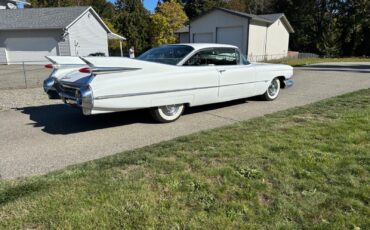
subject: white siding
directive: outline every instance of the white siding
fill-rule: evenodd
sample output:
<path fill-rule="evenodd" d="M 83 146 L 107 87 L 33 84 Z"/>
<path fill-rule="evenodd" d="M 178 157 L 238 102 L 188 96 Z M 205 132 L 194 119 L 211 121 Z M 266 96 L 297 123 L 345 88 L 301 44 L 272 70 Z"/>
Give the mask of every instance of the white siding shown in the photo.
<path fill-rule="evenodd" d="M 6 49 L 4 47 L 0 47 L 0 64 L 7 64 L 7 56 Z"/>
<path fill-rule="evenodd" d="M 193 33 L 193 42 L 196 43 L 212 43 L 214 38 L 213 33 Z"/>
<path fill-rule="evenodd" d="M 24 61 L 29 62 L 41 61 L 45 61 L 45 56 L 50 55 L 58 55 L 58 41 L 61 34 L 61 30 L 24 30 L 20 31 L 2 31 L 0 35 L 0 43 L 6 50 L 7 55 L 8 63 L 19 63 Z"/>
<path fill-rule="evenodd" d="M 267 25 L 264 23 L 252 21 L 250 25 L 249 36 L 249 47 L 248 56 L 253 58 L 257 57 L 261 57 L 263 59 L 266 54 L 266 45 L 267 29 Z"/>
<path fill-rule="evenodd" d="M 180 33 L 179 36 L 179 42 L 182 43 L 189 43 L 190 41 L 189 35 L 190 37 L 189 33 Z"/>
<path fill-rule="evenodd" d="M 290 35 L 283 22 L 279 19 L 279 20 L 275 22 L 275 23 L 268 27 L 267 45 L 267 49 L 266 51 L 269 56 L 271 56 L 271 59 L 276 59 L 286 57 L 288 54 L 289 41 L 289 37 Z"/>
<path fill-rule="evenodd" d="M 249 20 L 246 18 L 233 15 L 232 14 L 217 10 L 215 10 L 203 16 L 198 19 L 191 22 L 190 27 L 191 38 L 190 42 L 193 42 L 194 34 L 198 34 L 211 33 L 213 34 L 213 38 L 211 42 L 217 43 L 217 28 L 232 27 L 241 27 L 242 29 L 243 39 L 242 37 L 243 42 L 242 47 L 239 47 L 242 53 L 246 54 L 247 46 L 247 37 Z"/>
<path fill-rule="evenodd" d="M 70 46 L 71 54 L 73 56 L 86 56 L 92 53 L 102 52 L 109 56 L 108 49 L 108 39 L 107 32 L 91 12 L 87 12 L 68 29 Z"/>
<path fill-rule="evenodd" d="M 243 47 L 244 44 L 243 27 L 218 27 L 217 30 L 217 43 L 220 43 L 234 45 L 240 48 Z"/>
<path fill-rule="evenodd" d="M 0 33 L 0 64 L 7 64 L 7 56 L 6 52 L 5 45 L 1 38 L 2 34 L 1 30 Z"/>
<path fill-rule="evenodd" d="M 288 53 L 289 41 L 289 37 L 290 35 L 287 29 L 280 19 L 271 25 L 267 26 L 266 24 L 258 22 L 252 22 L 250 26 L 249 50 L 248 54 L 249 58 L 253 61 L 261 61 L 281 58 L 286 57 Z"/>
<path fill-rule="evenodd" d="M 61 39 L 58 44 L 59 50 L 59 55 L 62 56 L 71 56 L 71 51 L 69 39 L 69 35 L 68 35 L 63 38 L 65 39 Z"/>

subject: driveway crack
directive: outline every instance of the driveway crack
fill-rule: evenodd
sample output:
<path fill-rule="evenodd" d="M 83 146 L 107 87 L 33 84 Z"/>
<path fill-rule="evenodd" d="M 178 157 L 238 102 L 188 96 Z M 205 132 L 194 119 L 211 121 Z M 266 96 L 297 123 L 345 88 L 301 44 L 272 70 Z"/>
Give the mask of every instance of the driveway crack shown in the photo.
<path fill-rule="evenodd" d="M 208 112 L 206 114 L 219 118 L 230 121 L 235 122 L 241 122 L 241 120 L 234 119 L 229 117 L 226 117 L 215 114 Z"/>

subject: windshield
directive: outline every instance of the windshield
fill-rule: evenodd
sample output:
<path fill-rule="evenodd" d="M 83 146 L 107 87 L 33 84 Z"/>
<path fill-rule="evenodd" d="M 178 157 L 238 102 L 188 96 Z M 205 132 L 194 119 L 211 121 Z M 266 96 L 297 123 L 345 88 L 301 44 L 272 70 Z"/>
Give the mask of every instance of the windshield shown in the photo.
<path fill-rule="evenodd" d="M 151 49 L 139 56 L 138 59 L 141 60 L 160 63 L 173 65 L 177 65 L 181 60 L 191 52 L 193 51 L 193 48 L 189 46 L 183 45 L 167 45 Z"/>

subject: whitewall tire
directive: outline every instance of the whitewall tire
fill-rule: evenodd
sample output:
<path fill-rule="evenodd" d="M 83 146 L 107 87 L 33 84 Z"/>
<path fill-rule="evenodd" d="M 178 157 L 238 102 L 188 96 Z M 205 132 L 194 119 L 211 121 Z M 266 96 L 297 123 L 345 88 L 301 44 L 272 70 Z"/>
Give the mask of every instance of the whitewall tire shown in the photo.
<path fill-rule="evenodd" d="M 178 105 L 171 105 L 163 106 L 156 108 L 152 109 L 151 112 L 152 117 L 157 121 L 161 123 L 166 123 L 173 122 L 180 118 L 180 117 L 183 113 L 185 109 L 185 106 L 182 104 Z"/>
<path fill-rule="evenodd" d="M 277 78 L 276 78 L 272 80 L 267 90 L 263 96 L 264 99 L 268 101 L 272 101 L 278 98 L 280 92 L 281 86 L 280 80 Z"/>

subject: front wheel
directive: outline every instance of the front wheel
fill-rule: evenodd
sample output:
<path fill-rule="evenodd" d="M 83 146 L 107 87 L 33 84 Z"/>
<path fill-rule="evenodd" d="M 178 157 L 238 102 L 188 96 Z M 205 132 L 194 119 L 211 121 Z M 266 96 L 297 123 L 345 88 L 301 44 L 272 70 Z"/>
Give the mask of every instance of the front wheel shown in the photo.
<path fill-rule="evenodd" d="M 266 92 L 262 95 L 264 99 L 268 101 L 272 101 L 276 99 L 279 95 L 280 90 L 281 86 L 280 81 L 278 78 L 274 78 L 276 79 L 273 79 L 268 88 Z"/>
<path fill-rule="evenodd" d="M 157 121 L 161 123 L 166 123 L 173 122 L 180 118 L 180 117 L 183 113 L 185 108 L 186 107 L 182 104 L 178 105 L 171 105 L 163 106 L 156 108 L 152 109 L 151 112 L 152 117 Z"/>

